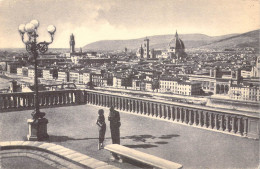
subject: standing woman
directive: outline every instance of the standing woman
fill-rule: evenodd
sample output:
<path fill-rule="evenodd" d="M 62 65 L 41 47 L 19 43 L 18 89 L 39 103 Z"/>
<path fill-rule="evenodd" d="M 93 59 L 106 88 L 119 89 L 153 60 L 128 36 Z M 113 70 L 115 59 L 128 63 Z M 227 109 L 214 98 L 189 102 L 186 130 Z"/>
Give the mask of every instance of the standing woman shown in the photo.
<path fill-rule="evenodd" d="M 99 109 L 98 114 L 98 118 L 96 124 L 98 125 L 99 135 L 99 139 L 98 150 L 101 150 L 99 149 L 104 148 L 103 141 L 104 143 L 105 134 L 106 130 L 106 126 L 104 114 L 104 110 L 103 109 Z"/>

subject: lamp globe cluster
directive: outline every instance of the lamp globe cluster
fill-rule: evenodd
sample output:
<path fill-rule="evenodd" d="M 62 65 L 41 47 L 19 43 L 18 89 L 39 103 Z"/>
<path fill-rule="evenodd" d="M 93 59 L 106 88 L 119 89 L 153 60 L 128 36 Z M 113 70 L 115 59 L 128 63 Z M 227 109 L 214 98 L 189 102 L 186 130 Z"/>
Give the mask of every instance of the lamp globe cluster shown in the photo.
<path fill-rule="evenodd" d="M 24 32 L 31 33 L 32 33 L 36 31 L 39 26 L 39 21 L 37 20 L 31 20 L 33 21 L 28 22 L 30 23 L 24 24 L 19 25 L 19 28 L 18 29 L 20 33 L 26 33 Z M 47 27 L 47 31 L 51 34 L 54 34 L 56 30 L 56 27 L 54 25 L 50 25 Z"/>

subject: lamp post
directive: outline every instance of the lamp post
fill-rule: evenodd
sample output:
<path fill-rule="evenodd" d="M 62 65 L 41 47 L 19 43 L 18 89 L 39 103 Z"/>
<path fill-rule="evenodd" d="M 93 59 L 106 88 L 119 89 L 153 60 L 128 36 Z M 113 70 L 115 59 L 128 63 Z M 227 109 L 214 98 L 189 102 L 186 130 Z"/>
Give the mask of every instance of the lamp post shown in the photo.
<path fill-rule="evenodd" d="M 32 60 L 34 61 L 34 85 L 35 89 L 34 98 L 34 104 L 35 108 L 31 115 L 32 115 L 32 119 L 28 119 L 27 121 L 29 126 L 29 133 L 27 136 L 28 140 L 45 140 L 49 137 L 47 133 L 47 126 L 48 121 L 45 117 L 44 119 L 45 114 L 44 112 L 40 112 L 39 103 L 38 81 L 37 60 L 39 53 L 43 54 L 48 51 L 48 45 L 52 43 L 53 41 L 54 34 L 56 30 L 55 26 L 51 25 L 48 26 L 47 29 L 51 37 L 51 41 L 49 42 L 43 41 L 45 42 L 37 42 L 37 36 L 38 38 L 37 29 L 39 26 L 39 22 L 36 20 L 32 20 L 30 23 L 24 24 L 19 25 L 19 32 L 21 36 L 21 38 L 26 47 L 27 52 L 33 56 Z M 28 38 L 27 42 L 24 40 L 24 36 L 26 32 Z"/>

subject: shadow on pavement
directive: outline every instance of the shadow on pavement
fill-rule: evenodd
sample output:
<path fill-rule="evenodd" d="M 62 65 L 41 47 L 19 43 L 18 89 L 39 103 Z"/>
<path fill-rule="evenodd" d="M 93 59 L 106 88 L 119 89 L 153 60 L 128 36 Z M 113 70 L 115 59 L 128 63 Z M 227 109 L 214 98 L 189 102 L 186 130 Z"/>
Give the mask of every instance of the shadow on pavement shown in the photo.
<path fill-rule="evenodd" d="M 176 134 L 173 134 L 169 135 L 163 135 L 157 138 L 164 139 L 170 139 L 174 137 L 179 137 L 181 135 Z"/>
<path fill-rule="evenodd" d="M 130 148 L 142 148 L 146 149 L 147 148 L 158 147 L 158 146 L 150 144 L 139 144 L 135 145 L 122 145 L 127 147 Z"/>

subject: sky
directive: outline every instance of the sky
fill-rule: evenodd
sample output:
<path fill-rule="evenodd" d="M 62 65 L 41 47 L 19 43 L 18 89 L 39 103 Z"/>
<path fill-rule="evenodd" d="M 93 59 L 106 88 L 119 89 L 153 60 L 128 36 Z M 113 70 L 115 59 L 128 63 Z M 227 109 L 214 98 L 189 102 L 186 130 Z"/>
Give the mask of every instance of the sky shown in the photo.
<path fill-rule="evenodd" d="M 51 24 L 55 25 L 57 29 L 53 44 L 49 47 L 58 48 L 69 48 L 69 38 L 71 33 L 75 34 L 76 48 L 79 48 L 96 41 L 103 40 L 132 39 L 155 35 L 174 34 L 177 29 L 179 34 L 199 33 L 214 36 L 236 33 L 242 33 L 258 29 L 260 28 L 260 4 L 258 0 L 0 0 L 0 48 L 20 48 L 24 47 L 18 31 L 18 26 L 29 22 L 35 18 L 41 23 L 38 32 L 39 36 L 38 41 L 46 41 L 50 40 L 49 36 L 46 30 L 47 26 Z"/>

